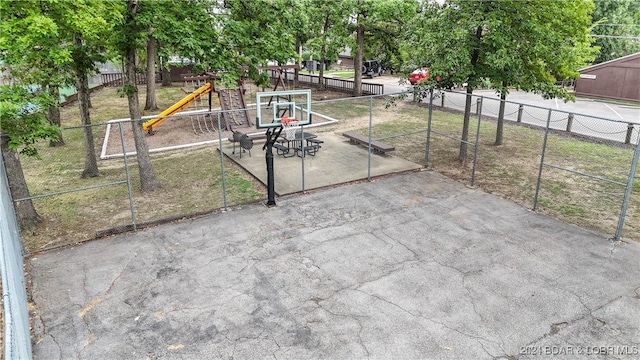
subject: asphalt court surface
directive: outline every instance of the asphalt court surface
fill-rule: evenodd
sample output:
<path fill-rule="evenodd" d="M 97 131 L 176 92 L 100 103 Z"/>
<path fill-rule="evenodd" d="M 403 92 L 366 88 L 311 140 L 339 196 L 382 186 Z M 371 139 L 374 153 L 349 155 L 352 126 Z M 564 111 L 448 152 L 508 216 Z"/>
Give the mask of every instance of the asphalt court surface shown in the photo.
<path fill-rule="evenodd" d="M 612 242 L 604 236 L 547 217 L 500 198 L 463 185 L 432 171 L 415 171 L 359 183 L 282 197 L 275 208 L 258 204 L 39 254 L 27 260 L 33 295 L 34 354 L 36 359 L 519 359 L 632 359 L 636 359 L 640 344 L 640 247 L 638 243 Z"/>

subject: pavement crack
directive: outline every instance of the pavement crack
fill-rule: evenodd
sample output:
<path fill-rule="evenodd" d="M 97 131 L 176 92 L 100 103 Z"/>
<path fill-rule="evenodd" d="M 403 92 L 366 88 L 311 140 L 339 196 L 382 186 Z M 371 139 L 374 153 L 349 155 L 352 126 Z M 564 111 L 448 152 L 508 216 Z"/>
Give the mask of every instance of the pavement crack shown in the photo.
<path fill-rule="evenodd" d="M 595 312 L 622 298 L 629 296 L 629 294 L 623 294 L 612 299 L 592 309 L 587 306 L 583 301 L 580 296 L 570 291 L 564 290 L 577 298 L 578 300 L 587 311 L 582 315 L 572 319 L 551 324 L 548 332 L 524 345 L 525 346 L 531 346 L 549 337 L 557 335 L 560 332 L 578 322 L 592 319 L 603 325 L 607 323 L 593 314 Z M 634 290 L 634 294 L 638 294 L 640 287 Z"/>
<path fill-rule="evenodd" d="M 496 342 L 478 335 L 468 333 L 456 328 L 449 325 L 443 322 L 435 320 L 424 315 L 420 313 L 414 313 L 408 310 L 397 304 L 377 295 L 367 293 L 361 290 L 355 290 L 361 292 L 378 300 L 389 304 L 414 317 L 421 318 L 443 327 L 447 329 L 455 332 L 466 337 L 471 338 L 479 342 L 484 351 L 491 356 L 493 357 L 495 356 L 491 354 L 484 348 L 484 344 L 480 340 L 497 345 L 504 352 L 503 345 Z"/>
<path fill-rule="evenodd" d="M 60 354 L 60 359 L 62 356 L 62 348 L 60 344 L 56 338 L 56 337 L 51 334 L 47 334 L 51 339 L 52 341 L 56 346 L 58 350 L 58 354 Z"/>
<path fill-rule="evenodd" d="M 420 258 L 419 254 L 407 245 L 398 239 L 397 239 L 393 237 L 388 234 L 387 233 L 384 228 L 379 231 L 385 236 L 385 237 L 397 243 L 412 254 L 414 258 L 420 260 Z M 380 238 L 376 233 L 372 232 L 371 233 L 372 235 L 377 237 Z M 383 238 L 381 240 L 386 242 Z"/>
<path fill-rule="evenodd" d="M 103 296 L 110 293 L 111 290 L 117 281 L 121 278 L 125 271 L 129 266 L 132 262 L 133 260 L 137 258 L 137 253 L 134 252 L 133 256 L 131 258 L 125 265 L 115 278 L 112 280 L 110 284 L 106 290 L 103 294 Z"/>
<path fill-rule="evenodd" d="M 354 321 L 358 324 L 358 334 L 357 332 L 358 339 L 358 343 L 362 348 L 365 353 L 367 358 L 370 356 L 370 352 L 366 346 L 362 337 L 362 331 L 365 329 L 360 318 L 364 317 L 351 314 L 343 314 L 332 311 L 323 306 L 319 303 L 327 299 L 312 298 L 311 300 L 316 304 L 316 306 L 332 316 L 346 318 L 350 319 Z M 370 295 L 359 290 L 353 290 L 358 291 L 368 295 Z M 342 289 L 338 291 L 346 290 L 347 289 Z"/>

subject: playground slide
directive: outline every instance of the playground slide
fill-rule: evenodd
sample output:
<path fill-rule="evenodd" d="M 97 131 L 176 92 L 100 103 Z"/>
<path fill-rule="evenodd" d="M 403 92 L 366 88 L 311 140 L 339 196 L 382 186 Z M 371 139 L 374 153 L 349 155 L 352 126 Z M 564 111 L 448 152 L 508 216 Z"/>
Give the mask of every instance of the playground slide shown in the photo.
<path fill-rule="evenodd" d="M 203 95 L 209 93 L 212 89 L 211 83 L 206 83 L 206 84 L 197 89 L 161 113 L 157 117 L 144 122 L 142 126 L 144 130 L 150 132 L 164 121 L 170 116 L 182 110 L 194 101 L 198 99 Z"/>

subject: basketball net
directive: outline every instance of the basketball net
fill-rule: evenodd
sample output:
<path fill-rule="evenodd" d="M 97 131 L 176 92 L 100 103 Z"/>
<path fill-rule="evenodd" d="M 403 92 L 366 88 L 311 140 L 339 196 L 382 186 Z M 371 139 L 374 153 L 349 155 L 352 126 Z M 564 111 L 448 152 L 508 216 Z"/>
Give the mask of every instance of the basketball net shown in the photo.
<path fill-rule="evenodd" d="M 285 131 L 285 136 L 287 140 L 294 140 L 296 132 L 299 128 L 299 120 L 292 118 L 286 117 L 282 117 L 281 122 L 282 127 Z"/>

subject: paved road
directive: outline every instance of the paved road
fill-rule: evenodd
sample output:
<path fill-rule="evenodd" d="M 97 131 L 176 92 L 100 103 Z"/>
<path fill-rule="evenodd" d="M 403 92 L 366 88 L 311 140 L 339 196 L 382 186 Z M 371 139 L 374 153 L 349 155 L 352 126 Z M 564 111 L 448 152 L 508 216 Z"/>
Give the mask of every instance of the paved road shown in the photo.
<path fill-rule="evenodd" d="M 640 245 L 636 243 L 613 243 L 603 236 L 542 216 L 501 198 L 467 187 L 434 172 L 422 171 L 280 199 L 277 207 L 269 208 L 256 204 L 225 212 L 40 254 L 26 261 L 32 281 L 35 359 L 505 359 L 531 360 L 549 358 L 539 354 L 566 353 L 553 359 L 636 359 L 640 351 Z"/>
<path fill-rule="evenodd" d="M 568 121 L 568 113 L 579 114 L 574 116 L 571 131 L 575 133 L 621 142 L 625 142 L 629 124 L 633 124 L 631 143 L 637 143 L 640 139 L 640 107 L 593 100 L 579 97 L 575 102 L 566 102 L 556 99 L 547 100 L 536 94 L 519 91 L 511 91 L 507 98 L 509 102 L 533 105 L 524 109 L 522 116 L 522 122 L 545 127 L 549 111 L 534 107 L 557 110 L 553 112 L 550 126 L 555 129 L 566 130 Z M 391 94 L 409 90 L 411 85 L 399 85 L 400 78 L 394 76 L 386 75 L 369 79 L 362 79 L 366 82 L 384 84 L 384 94 Z M 476 90 L 473 95 L 484 97 L 483 108 L 483 115 L 497 117 L 499 106 L 499 97 L 493 90 Z M 465 94 L 461 92 L 446 92 L 445 97 L 445 106 L 458 110 L 464 110 Z M 505 118 L 516 122 L 518 114 L 518 104 L 506 103 Z M 477 97 L 472 109 L 475 113 Z M 436 104 L 440 105 L 440 99 L 435 99 Z M 602 120 L 597 118 L 611 119 L 611 121 Z"/>

